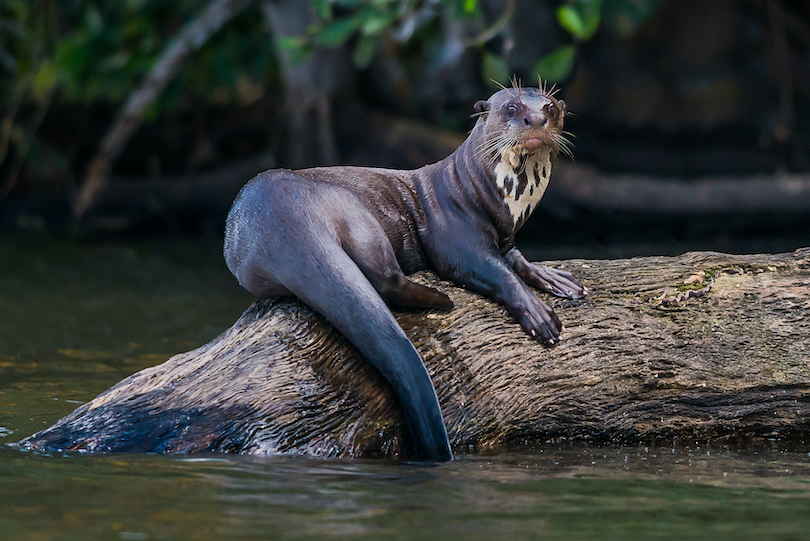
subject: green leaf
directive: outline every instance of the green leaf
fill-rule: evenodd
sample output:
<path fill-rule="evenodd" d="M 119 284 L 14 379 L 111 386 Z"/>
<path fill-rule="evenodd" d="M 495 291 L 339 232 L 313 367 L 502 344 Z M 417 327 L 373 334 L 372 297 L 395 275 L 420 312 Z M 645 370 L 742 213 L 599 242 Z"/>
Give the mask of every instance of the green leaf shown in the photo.
<path fill-rule="evenodd" d="M 581 40 L 589 40 L 594 34 L 598 28 L 601 17 L 601 1 L 595 1 L 585 2 L 582 1 L 561 6 L 557 9 L 557 18 L 560 25 L 574 37 Z"/>
<path fill-rule="evenodd" d="M 321 20 L 327 21 L 331 21 L 332 17 L 331 2 L 328 0 L 313 0 L 313 4 L 316 12 L 318 16 Z"/>
<path fill-rule="evenodd" d="M 390 26 L 394 19 L 390 13 L 380 12 L 374 11 L 363 18 L 362 27 L 362 33 L 368 35 L 377 35 Z"/>
<path fill-rule="evenodd" d="M 353 52 L 353 61 L 355 66 L 359 69 L 365 69 L 372 61 L 377 48 L 378 40 L 376 36 L 370 35 L 363 35 L 358 41 Z"/>
<path fill-rule="evenodd" d="M 482 61 L 482 74 L 485 81 L 492 86 L 498 86 L 498 83 L 507 84 L 510 77 L 510 70 L 508 65 L 504 58 L 487 52 L 484 55 Z"/>
<path fill-rule="evenodd" d="M 559 82 L 566 78 L 571 72 L 573 67 L 575 56 L 575 45 L 567 45 L 561 47 L 549 54 L 539 60 L 534 69 L 541 79 L 554 83 Z"/>
<path fill-rule="evenodd" d="M 45 61 L 40 65 L 38 70 L 32 81 L 32 93 L 34 98 L 38 101 L 44 99 L 57 83 L 58 75 L 57 69 L 52 61 Z"/>
<path fill-rule="evenodd" d="M 307 44 L 307 40 L 301 37 L 285 36 L 278 39 L 278 47 L 281 49 L 291 50 L 295 50 L 304 48 Z"/>
<path fill-rule="evenodd" d="M 357 16 L 347 18 L 339 19 L 323 27 L 319 34 L 316 35 L 318 42 L 322 45 L 329 47 L 335 47 L 344 43 L 357 31 L 361 24 L 361 19 Z"/>
<path fill-rule="evenodd" d="M 303 61 L 311 52 L 311 45 L 307 39 L 308 38 L 287 36 L 285 37 L 281 37 L 278 41 L 278 49 L 281 51 L 286 51 L 289 56 L 289 61 L 294 65 L 296 65 Z"/>
<path fill-rule="evenodd" d="M 58 69 L 65 74 L 68 79 L 76 80 L 89 71 L 95 57 L 92 45 L 85 35 L 77 32 L 65 38 L 58 44 L 54 56 Z"/>
<path fill-rule="evenodd" d="M 585 25 L 584 32 L 579 37 L 583 40 L 588 41 L 595 34 L 599 26 L 601 18 L 600 10 L 594 10 L 586 16 L 585 21 Z"/>
<path fill-rule="evenodd" d="M 557 20 L 562 27 L 572 35 L 577 36 L 584 32 L 584 23 L 578 13 L 573 7 L 566 5 L 558 7 L 557 12 Z"/>
<path fill-rule="evenodd" d="M 475 12 L 477 5 L 477 0 L 464 0 L 464 12 L 468 14 L 472 14 Z"/>

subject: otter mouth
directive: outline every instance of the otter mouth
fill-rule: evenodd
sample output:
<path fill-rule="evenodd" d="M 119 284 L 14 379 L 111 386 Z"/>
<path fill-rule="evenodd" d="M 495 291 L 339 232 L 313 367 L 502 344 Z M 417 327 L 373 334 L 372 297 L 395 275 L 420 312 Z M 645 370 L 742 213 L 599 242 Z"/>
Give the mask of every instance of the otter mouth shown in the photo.
<path fill-rule="evenodd" d="M 553 137 L 552 137 L 547 133 L 530 132 L 521 137 L 517 144 L 515 146 L 515 150 L 522 154 L 533 154 L 545 148 L 555 149 L 556 145 Z"/>
<path fill-rule="evenodd" d="M 568 140 L 558 130 L 551 128 L 544 129 L 530 129 L 514 134 L 507 133 L 498 135 L 484 141 L 476 152 L 481 156 L 489 156 L 495 160 L 504 159 L 516 168 L 522 159 L 537 154 L 548 152 L 555 158 L 559 151 L 571 156 Z"/>
<path fill-rule="evenodd" d="M 531 137 L 524 141 L 522 145 L 524 149 L 530 152 L 534 152 L 545 144 L 537 137 Z"/>

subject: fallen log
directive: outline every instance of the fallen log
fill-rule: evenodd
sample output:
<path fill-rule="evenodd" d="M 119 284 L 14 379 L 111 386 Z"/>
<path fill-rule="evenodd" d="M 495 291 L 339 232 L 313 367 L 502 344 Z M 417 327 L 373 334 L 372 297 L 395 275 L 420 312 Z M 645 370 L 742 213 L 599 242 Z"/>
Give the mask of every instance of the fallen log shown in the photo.
<path fill-rule="evenodd" d="M 735 176 L 712 176 L 697 178 L 659 178 L 636 174 L 605 174 L 592 167 L 572 164 L 555 169 L 554 183 L 550 187 L 548 195 L 553 197 L 543 203 L 547 205 L 587 209 L 600 212 L 653 213 L 668 216 L 726 216 L 732 214 L 750 215 L 760 213 L 804 213 L 810 206 L 810 175 L 802 174 L 751 175 L 743 177 Z"/>
<path fill-rule="evenodd" d="M 650 257 L 621 260 L 573 260 L 549 264 L 573 271 L 587 286 L 590 294 L 582 301 L 550 300 L 565 326 L 562 343 L 550 350 L 536 345 L 499 306 L 423 272 L 415 280 L 438 288 L 450 296 L 457 307 L 449 313 L 431 311 L 396 314 L 399 321 L 423 357 L 435 385 L 452 445 L 484 447 L 562 437 L 598 442 L 645 443 L 807 436 L 810 409 L 810 247 L 789 254 L 736 256 L 713 253 L 689 253 L 679 257 Z M 295 299 L 257 302 L 227 331 L 206 345 L 132 375 L 50 427 L 20 442 L 22 447 L 39 451 L 136 452 L 231 452 L 255 454 L 296 453 L 320 456 L 407 456 L 410 447 L 395 397 L 386 382 L 325 320 Z"/>

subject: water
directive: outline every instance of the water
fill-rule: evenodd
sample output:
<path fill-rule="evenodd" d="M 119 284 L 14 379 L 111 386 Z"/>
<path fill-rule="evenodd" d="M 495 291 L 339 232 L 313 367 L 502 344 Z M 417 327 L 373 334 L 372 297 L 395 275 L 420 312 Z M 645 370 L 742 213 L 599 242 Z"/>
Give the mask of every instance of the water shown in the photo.
<path fill-rule="evenodd" d="M 116 455 L 100 456 L 41 456 L 3 446 L 43 428 L 131 373 L 206 342 L 228 327 L 251 302 L 225 270 L 216 244 L 190 241 L 126 246 L 0 240 L 0 540 L 323 539 L 810 539 L 810 446 L 766 442 L 755 448 L 707 447 L 654 448 L 588 447 L 564 442 L 488 453 L 459 453 L 455 462 L 440 465 L 353 460 L 326 460 L 292 457 Z"/>
<path fill-rule="evenodd" d="M 317 539 L 705 539 L 807 539 L 810 526 L 810 487 L 806 454 L 766 452 L 751 456 L 726 451 L 712 457 L 698 450 L 645 449 L 553 449 L 513 451 L 492 456 L 464 455 L 452 463 L 439 465 L 403 464 L 379 461 L 322 460 L 295 457 L 258 458 L 237 456 L 188 458 L 146 455 L 52 457 L 0 450 L 0 536 L 4 539 Z"/>

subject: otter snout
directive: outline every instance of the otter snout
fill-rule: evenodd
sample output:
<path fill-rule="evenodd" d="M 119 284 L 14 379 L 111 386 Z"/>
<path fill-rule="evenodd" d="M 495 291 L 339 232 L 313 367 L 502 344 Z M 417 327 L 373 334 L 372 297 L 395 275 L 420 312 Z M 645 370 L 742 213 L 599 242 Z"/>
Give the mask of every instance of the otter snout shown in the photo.
<path fill-rule="evenodd" d="M 525 126 L 537 129 L 541 129 L 546 127 L 549 123 L 549 119 L 545 111 L 533 112 L 530 111 L 523 115 L 523 122 Z"/>

